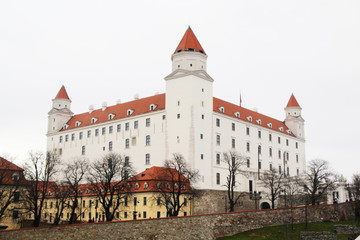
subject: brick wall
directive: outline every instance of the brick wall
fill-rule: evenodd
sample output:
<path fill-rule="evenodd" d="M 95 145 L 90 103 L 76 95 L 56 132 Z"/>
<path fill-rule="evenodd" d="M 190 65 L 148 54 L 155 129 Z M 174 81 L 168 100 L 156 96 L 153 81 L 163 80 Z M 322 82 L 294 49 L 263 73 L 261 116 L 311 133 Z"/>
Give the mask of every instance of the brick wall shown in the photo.
<path fill-rule="evenodd" d="M 291 209 L 275 209 L 273 210 L 245 211 L 241 212 L 202 215 L 183 217 L 142 220 L 102 223 L 97 223 L 36 228 L 16 230 L 0 231 L 0 239 L 12 239 L 16 240 L 33 239 L 51 239 L 55 240 L 78 239 L 161 239 L 214 239 L 219 236 L 232 235 L 243 231 L 260 228 L 265 226 L 282 225 L 286 221 L 291 221 Z M 312 206 L 307 207 L 308 218 L 308 222 L 335 221 L 344 220 L 353 215 L 354 211 L 354 203 L 342 203 L 344 204 Z M 292 209 L 295 223 L 304 222 L 306 209 L 305 207 L 298 207 Z"/>

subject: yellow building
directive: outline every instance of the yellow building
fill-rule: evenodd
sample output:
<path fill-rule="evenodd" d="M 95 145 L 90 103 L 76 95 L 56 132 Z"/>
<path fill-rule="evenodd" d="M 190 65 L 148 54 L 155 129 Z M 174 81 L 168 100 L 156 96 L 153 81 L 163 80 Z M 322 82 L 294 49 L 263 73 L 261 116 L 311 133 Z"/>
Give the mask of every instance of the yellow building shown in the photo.
<path fill-rule="evenodd" d="M 26 189 L 29 185 L 29 183 L 24 176 L 23 169 L 12 163 L 4 158 L 0 157 L 0 229 L 13 229 L 20 228 L 22 220 L 26 217 L 22 214 L 26 211 L 23 207 L 23 194 L 26 194 Z"/>
<path fill-rule="evenodd" d="M 143 219 L 166 217 L 168 216 L 168 212 L 164 198 L 165 195 L 172 195 L 172 190 L 175 190 L 179 195 L 180 203 L 181 207 L 178 216 L 192 215 L 192 200 L 189 185 L 183 177 L 184 184 L 179 189 L 175 186 L 180 184 L 172 180 L 161 177 L 163 171 L 167 170 L 162 167 L 153 167 L 144 171 L 129 179 L 126 183 L 128 187 L 128 194 L 120 199 L 120 206 L 114 215 L 114 221 L 124 220 Z M 84 184 L 79 187 L 78 207 L 76 210 L 77 222 L 97 222 L 106 221 L 105 212 L 93 187 L 91 184 Z M 45 202 L 43 214 L 42 218 L 42 222 L 53 223 L 60 202 L 55 193 L 50 191 L 47 195 Z M 71 199 L 65 200 L 65 206 L 64 210 L 60 216 L 61 223 L 65 223 L 69 221 L 71 216 Z"/>

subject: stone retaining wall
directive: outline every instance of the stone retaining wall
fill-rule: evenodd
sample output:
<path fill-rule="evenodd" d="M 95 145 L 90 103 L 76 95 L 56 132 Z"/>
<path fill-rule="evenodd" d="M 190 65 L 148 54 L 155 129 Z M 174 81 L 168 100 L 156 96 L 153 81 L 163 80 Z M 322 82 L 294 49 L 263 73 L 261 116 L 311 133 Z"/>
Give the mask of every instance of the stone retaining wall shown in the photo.
<path fill-rule="evenodd" d="M 16 240 L 33 239 L 52 239 L 56 240 L 77 239 L 137 239 L 215 239 L 220 236 L 231 235 L 241 232 L 253 229 L 261 228 L 266 226 L 281 225 L 286 221 L 291 222 L 291 216 L 294 215 L 294 223 L 305 222 L 306 207 L 298 207 L 291 209 L 280 209 L 236 212 L 232 213 L 213 214 L 171 218 L 154 219 L 100 223 L 91 223 L 79 225 L 71 225 L 14 230 L 0 231 L 0 239 L 12 239 Z M 342 203 L 344 204 L 312 206 L 307 207 L 308 218 L 308 222 L 319 222 L 328 221 L 332 222 L 344 220 L 349 216 L 353 215 L 354 204 L 350 203 Z"/>

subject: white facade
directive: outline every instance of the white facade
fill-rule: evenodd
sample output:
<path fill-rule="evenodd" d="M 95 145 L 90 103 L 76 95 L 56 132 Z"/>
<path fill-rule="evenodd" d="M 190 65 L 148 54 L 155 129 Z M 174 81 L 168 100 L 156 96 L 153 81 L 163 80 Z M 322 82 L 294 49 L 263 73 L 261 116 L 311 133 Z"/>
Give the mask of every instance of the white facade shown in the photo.
<path fill-rule="evenodd" d="M 249 160 L 248 165 L 244 165 L 244 170 L 248 172 L 248 176 L 242 176 L 241 183 L 241 191 L 250 191 L 249 180 L 253 183 L 253 191 L 258 184 L 258 161 L 261 165 L 260 172 L 274 168 L 293 176 L 305 172 L 305 154 L 304 121 L 301 117 L 301 106 L 291 106 L 286 108 L 286 125 L 282 122 L 241 107 L 213 97 L 213 80 L 206 72 L 206 64 L 207 56 L 195 37 L 196 43 L 186 42 L 186 36 L 193 33 L 189 28 L 172 57 L 172 72 L 165 79 L 167 93 L 103 108 L 72 116 L 70 109 L 70 100 L 65 98 L 53 99 L 63 104 L 68 103 L 64 113 L 60 114 L 56 104 L 49 113 L 49 122 L 47 146 L 48 151 L 56 151 L 65 162 L 77 157 L 85 157 L 92 161 L 110 152 L 118 152 L 128 156 L 138 172 L 153 166 L 162 166 L 165 159 L 170 159 L 173 153 L 181 153 L 192 168 L 199 170 L 201 177 L 198 186 L 202 189 L 224 189 L 227 173 L 227 166 L 219 160 L 224 152 L 231 150 L 237 151 Z M 260 146 L 261 153 L 257 154 Z"/>

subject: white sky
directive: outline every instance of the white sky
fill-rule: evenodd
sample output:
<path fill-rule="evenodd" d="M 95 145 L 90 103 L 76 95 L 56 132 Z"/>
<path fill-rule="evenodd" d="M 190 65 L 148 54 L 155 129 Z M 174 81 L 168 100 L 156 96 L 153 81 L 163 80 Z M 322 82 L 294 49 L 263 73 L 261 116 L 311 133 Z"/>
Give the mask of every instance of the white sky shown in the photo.
<path fill-rule="evenodd" d="M 306 156 L 308 161 L 314 158 L 321 158 L 329 161 L 335 170 L 349 178 L 354 173 L 360 171 L 360 123 L 359 98 L 360 62 L 360 1 L 275 0 L 197 1 L 144 1 L 65 1 L 27 1 L 0 0 L 0 154 L 14 160 L 19 166 L 26 157 L 29 150 L 46 150 L 47 113 L 51 108 L 51 101 L 64 83 L 72 102 L 72 112 L 77 113 L 86 112 L 91 103 L 98 109 L 105 100 L 112 106 L 119 98 L 123 102 L 131 100 L 136 93 L 143 97 L 166 91 L 163 78 L 171 72 L 171 57 L 189 24 L 208 55 L 208 72 L 214 79 L 214 96 L 238 104 L 240 88 L 242 94 L 243 106 L 252 109 L 257 107 L 260 112 L 280 120 L 284 119 L 284 109 L 292 92 L 303 109 L 306 128 Z"/>

